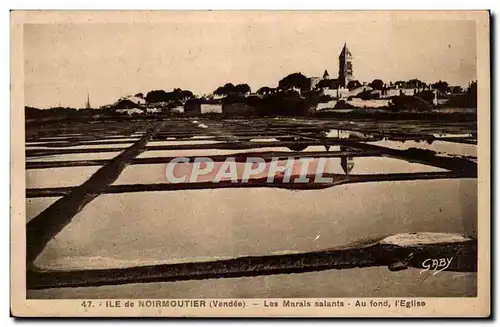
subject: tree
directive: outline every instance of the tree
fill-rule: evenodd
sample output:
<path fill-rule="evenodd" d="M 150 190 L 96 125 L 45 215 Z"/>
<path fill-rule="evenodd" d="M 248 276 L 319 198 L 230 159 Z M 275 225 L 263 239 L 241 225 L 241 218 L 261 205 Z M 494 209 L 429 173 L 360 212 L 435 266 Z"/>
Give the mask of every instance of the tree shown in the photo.
<path fill-rule="evenodd" d="M 432 104 L 434 100 L 435 96 L 434 91 L 430 90 L 425 90 L 421 92 L 420 92 L 414 95 L 421 98 L 428 102 L 428 103 Z"/>
<path fill-rule="evenodd" d="M 406 87 L 411 88 L 421 88 L 426 86 L 426 83 L 423 82 L 417 79 L 412 79 L 406 82 Z"/>
<path fill-rule="evenodd" d="M 443 105 L 446 107 L 459 108 L 477 108 L 477 82 L 472 82 L 464 93 L 455 94 L 449 98 L 447 102 Z"/>
<path fill-rule="evenodd" d="M 316 89 L 320 89 L 324 88 L 331 89 L 337 89 L 339 86 L 340 85 L 338 80 L 328 79 L 323 79 L 316 85 Z"/>
<path fill-rule="evenodd" d="M 194 98 L 194 94 L 190 91 L 188 90 L 184 90 L 182 91 L 181 91 L 180 95 L 182 99 L 190 99 Z"/>
<path fill-rule="evenodd" d="M 377 99 L 380 97 L 379 93 L 376 92 L 372 93 L 374 91 L 368 90 L 367 90 L 358 94 L 356 97 L 359 97 L 360 99 L 367 100 Z"/>
<path fill-rule="evenodd" d="M 240 84 L 236 85 L 236 86 L 231 83 L 226 83 L 225 85 L 217 88 L 212 94 L 224 96 L 235 95 L 243 95 L 251 92 L 250 86 L 247 84 Z"/>
<path fill-rule="evenodd" d="M 380 90 L 384 88 L 384 82 L 382 80 L 378 79 L 374 79 L 370 84 L 370 85 L 373 89 Z"/>
<path fill-rule="evenodd" d="M 473 107 L 477 108 L 477 81 L 473 81 L 467 91 L 467 94 Z"/>
<path fill-rule="evenodd" d="M 216 95 L 226 96 L 231 94 L 235 92 L 235 86 L 231 83 L 226 83 L 225 85 L 217 88 L 213 93 Z"/>
<path fill-rule="evenodd" d="M 257 95 L 258 94 L 262 95 L 271 93 L 274 89 L 266 86 L 262 87 L 257 91 Z"/>
<path fill-rule="evenodd" d="M 400 88 L 402 88 L 406 86 L 406 82 L 404 81 L 398 80 L 400 81 L 397 81 L 393 84 L 396 86 Z"/>
<path fill-rule="evenodd" d="M 410 110 L 421 111 L 430 111 L 434 108 L 430 103 L 419 97 L 415 96 L 406 96 L 397 96 L 392 98 L 392 102 L 389 105 L 392 110 L 397 111 L 406 111 Z"/>
<path fill-rule="evenodd" d="M 226 89 L 222 86 L 218 87 L 213 93 L 215 95 L 227 95 L 226 93 Z"/>
<path fill-rule="evenodd" d="M 300 88 L 301 90 L 305 90 L 309 89 L 310 86 L 309 79 L 305 76 L 299 72 L 300 73 L 296 73 L 290 74 L 285 77 L 279 81 L 279 88 L 283 90 L 285 90 L 293 88 Z"/>
<path fill-rule="evenodd" d="M 437 90 L 441 93 L 446 93 L 450 92 L 450 88 L 447 82 L 445 81 L 441 81 L 431 84 L 432 88 Z"/>
<path fill-rule="evenodd" d="M 477 97 L 477 81 L 475 81 L 471 83 L 467 91 L 467 93 L 476 97 Z"/>
<path fill-rule="evenodd" d="M 192 92 L 187 90 L 183 90 L 179 88 L 174 88 L 172 92 L 167 92 L 163 90 L 156 90 L 148 92 L 145 99 L 148 103 L 167 102 L 176 101 L 180 101 L 193 98 L 194 96 Z"/>
<path fill-rule="evenodd" d="M 360 87 L 362 85 L 359 81 L 355 80 L 353 80 L 348 82 L 347 87 L 349 89 L 354 89 Z"/>
<path fill-rule="evenodd" d="M 167 93 L 163 90 L 155 90 L 147 93 L 146 97 L 146 101 L 149 103 L 153 103 L 160 102 L 168 101 L 169 97 Z"/>
<path fill-rule="evenodd" d="M 128 109 L 137 108 L 137 105 L 133 102 L 127 99 L 119 101 L 117 104 L 114 105 L 114 109 Z"/>
<path fill-rule="evenodd" d="M 291 116 L 303 116 L 308 114 L 309 108 L 307 101 L 299 96 L 294 96 L 289 93 L 275 93 L 261 99 L 260 106 L 262 115 L 266 115 Z"/>
<path fill-rule="evenodd" d="M 177 101 L 186 100 L 194 97 L 193 93 L 192 92 L 187 90 L 183 90 L 179 88 L 175 88 L 172 92 L 168 93 L 169 102 L 170 101 Z"/>
<path fill-rule="evenodd" d="M 251 92 L 251 89 L 249 85 L 247 84 L 239 84 L 234 87 L 234 91 L 237 93 L 244 94 L 246 94 Z"/>

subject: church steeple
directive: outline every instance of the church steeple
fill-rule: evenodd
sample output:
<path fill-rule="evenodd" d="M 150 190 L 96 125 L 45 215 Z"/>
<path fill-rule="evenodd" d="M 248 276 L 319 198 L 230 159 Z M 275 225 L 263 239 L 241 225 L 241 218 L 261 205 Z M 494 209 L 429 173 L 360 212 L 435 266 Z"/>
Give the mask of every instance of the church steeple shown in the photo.
<path fill-rule="evenodd" d="M 325 70 L 323 75 L 323 79 L 329 79 L 329 74 L 327 70 Z"/>
<path fill-rule="evenodd" d="M 341 52 L 339 56 L 339 81 L 341 86 L 345 88 L 349 82 L 350 81 L 354 79 L 353 76 L 352 58 L 353 58 L 352 54 L 348 48 L 346 43 L 345 42 Z"/>
<path fill-rule="evenodd" d="M 347 46 L 346 42 L 345 42 L 341 52 L 340 55 L 340 57 L 345 57 L 349 56 L 352 57 L 352 55 L 350 51 Z"/>
<path fill-rule="evenodd" d="M 85 104 L 85 108 L 87 109 L 91 109 L 91 107 L 89 94 L 87 91 L 87 100 Z"/>

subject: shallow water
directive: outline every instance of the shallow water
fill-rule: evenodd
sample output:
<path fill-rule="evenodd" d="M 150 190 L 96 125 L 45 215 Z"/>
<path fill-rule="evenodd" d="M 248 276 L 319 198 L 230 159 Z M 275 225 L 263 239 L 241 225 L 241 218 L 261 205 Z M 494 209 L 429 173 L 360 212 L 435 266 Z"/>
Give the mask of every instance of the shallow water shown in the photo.
<path fill-rule="evenodd" d="M 152 140 L 154 141 L 150 141 L 146 144 L 149 146 L 153 146 L 165 145 L 169 146 L 172 145 L 188 145 L 207 144 L 213 144 L 224 143 L 220 141 L 208 140 L 188 140 L 184 141 L 168 140 L 162 141 L 156 140 Z"/>
<path fill-rule="evenodd" d="M 90 144 L 95 143 L 112 143 L 118 141 L 127 141 L 134 142 L 138 140 L 141 135 L 134 137 L 133 136 L 129 137 L 126 135 L 120 136 L 114 135 L 111 137 L 103 136 L 97 139 L 89 138 L 82 135 L 78 139 Z M 70 141 L 75 139 L 74 135 L 71 137 L 65 136 L 59 136 L 55 137 L 47 137 L 35 138 L 37 139 L 25 143 L 28 145 L 33 144 L 42 144 L 46 143 L 48 144 L 52 142 L 57 142 L 59 143 L 65 141 Z"/>
<path fill-rule="evenodd" d="M 452 134 L 454 133 L 436 133 L 432 135 L 437 138 L 455 138 L 460 137 L 465 138 L 472 137 L 472 134 L 470 133 Z"/>
<path fill-rule="evenodd" d="M 61 167 L 55 168 L 33 169 L 26 169 L 26 188 L 42 188 L 55 187 L 78 186 L 88 180 L 100 167 L 98 166 L 86 166 L 82 167 Z"/>
<path fill-rule="evenodd" d="M 57 201 L 61 197 L 41 197 L 39 198 L 27 198 L 26 201 L 26 222 L 29 222 L 31 220 L 44 210 Z"/>
<path fill-rule="evenodd" d="M 477 146 L 472 144 L 466 144 L 444 141 L 434 141 L 430 144 L 423 141 L 419 142 L 413 141 L 407 141 L 403 142 L 399 141 L 383 140 L 382 141 L 368 142 L 368 144 L 371 144 L 390 148 L 404 150 L 412 148 L 416 148 L 420 149 L 431 150 L 439 153 L 451 155 L 470 156 L 477 157 Z"/>
<path fill-rule="evenodd" d="M 85 160 L 112 159 L 122 152 L 115 151 L 117 152 L 107 152 L 85 153 L 76 153 L 56 155 L 52 155 L 31 157 L 27 157 L 26 160 L 28 162 L 34 162 L 57 161 L 74 161 Z"/>
<path fill-rule="evenodd" d="M 279 141 L 278 139 L 274 138 L 256 138 L 254 139 L 250 139 L 249 142 L 275 142 Z"/>
<path fill-rule="evenodd" d="M 54 149 L 60 150 L 69 149 L 85 149 L 106 148 L 125 148 L 129 147 L 133 145 L 133 143 L 120 143 L 118 144 L 94 144 L 78 145 L 65 147 L 57 146 L 56 147 L 52 146 L 26 146 L 26 150 L 33 150 Z"/>
<path fill-rule="evenodd" d="M 345 158 L 323 158 L 325 163 L 323 173 L 327 173 L 343 175 L 347 173 L 353 175 L 404 173 L 433 172 L 442 172 L 447 170 L 439 168 L 392 158 L 374 157 L 350 157 L 349 159 Z M 167 180 L 167 170 L 168 164 L 148 164 L 144 165 L 130 165 L 126 167 L 117 180 L 113 183 L 114 185 L 127 184 L 151 184 L 175 182 Z M 235 164 L 235 170 L 233 175 L 240 181 L 244 175 L 245 169 L 247 169 L 249 178 L 264 178 L 269 176 L 269 163 L 259 172 L 250 174 L 250 169 L 255 168 L 251 162 L 247 163 L 238 163 Z M 169 167 L 173 170 L 173 176 L 180 178 L 186 177 L 185 182 L 189 182 L 193 172 L 193 164 L 178 163 Z M 302 166 L 308 166 L 308 175 L 315 174 L 318 170 L 318 160 L 314 158 L 314 161 L 307 161 L 293 160 L 293 176 L 299 176 Z M 203 182 L 212 182 L 219 171 L 224 169 L 223 162 L 215 162 L 212 170 L 200 173 L 196 178 L 190 181 Z M 346 171 L 341 163 L 348 160 L 351 168 L 351 171 Z M 278 167 L 286 167 L 286 160 L 279 160 Z M 225 176 L 220 180 L 231 180 L 231 176 Z M 283 175 L 280 171 L 274 174 L 274 176 Z"/>
<path fill-rule="evenodd" d="M 208 139 L 215 138 L 215 136 L 205 135 L 197 135 L 190 137 L 193 139 Z"/>
<path fill-rule="evenodd" d="M 270 146 L 267 147 L 244 149 L 235 150 L 231 149 L 207 149 L 185 150 L 149 150 L 142 153 L 137 158 L 168 157 L 198 156 L 226 155 L 249 152 L 292 152 L 291 148 L 280 146 L 276 146 L 274 147 Z M 324 146 L 310 146 L 299 152 L 316 152 L 327 151 L 325 148 Z M 328 151 L 340 151 L 340 146 L 329 146 Z"/>
<path fill-rule="evenodd" d="M 111 139 L 105 138 L 98 140 L 87 141 L 87 143 L 104 143 L 108 142 L 111 143 L 118 141 L 129 141 L 133 143 L 134 142 L 139 140 L 141 138 L 137 137 L 124 137 L 122 138 L 113 138 Z"/>
<path fill-rule="evenodd" d="M 349 139 L 364 138 L 372 138 L 375 136 L 374 135 L 357 131 L 347 130 L 333 129 L 326 133 L 326 137 L 331 138 Z"/>
<path fill-rule="evenodd" d="M 57 134 L 60 136 L 81 136 L 84 134 L 78 133 L 72 133 L 64 132 L 66 133 Z"/>
<path fill-rule="evenodd" d="M 36 146 L 40 145 L 42 146 L 48 144 L 52 143 L 51 142 L 43 141 L 30 141 L 25 143 L 26 147 L 32 146 Z"/>
<path fill-rule="evenodd" d="M 43 141 L 60 140 L 65 140 L 71 138 L 71 137 L 66 136 L 62 136 L 58 135 L 60 136 L 53 136 L 43 137 L 35 138 L 38 140 Z"/>
<path fill-rule="evenodd" d="M 122 266 L 163 262 L 175 262 L 278 253 L 285 251 L 310 251 L 343 245 L 365 238 L 407 232 L 446 232 L 461 233 L 471 236 L 476 235 L 477 213 L 477 181 L 473 179 L 456 180 L 437 180 L 370 183 L 343 185 L 323 190 L 295 191 L 276 189 L 236 189 L 110 194 L 100 196 L 86 206 L 48 245 L 35 263 L 42 267 L 60 269 L 111 267 L 118 262 Z"/>
<path fill-rule="evenodd" d="M 201 156 L 222 155 L 226 155 L 240 153 L 248 152 L 281 151 L 279 152 L 285 151 L 290 152 L 291 150 L 285 147 L 267 147 L 269 148 L 264 148 L 244 149 L 240 150 L 224 149 L 208 149 L 186 150 L 149 150 L 144 152 L 140 154 L 137 158 L 143 158 L 166 157 L 172 157 L 195 156 Z"/>

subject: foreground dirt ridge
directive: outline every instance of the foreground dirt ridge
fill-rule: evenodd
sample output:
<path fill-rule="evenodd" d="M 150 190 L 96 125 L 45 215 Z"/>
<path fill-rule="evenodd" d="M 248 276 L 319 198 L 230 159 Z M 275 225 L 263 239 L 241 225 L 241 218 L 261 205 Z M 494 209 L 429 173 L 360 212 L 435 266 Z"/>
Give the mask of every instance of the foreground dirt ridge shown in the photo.
<path fill-rule="evenodd" d="M 278 255 L 243 257 L 221 260 L 172 264 L 165 264 L 119 268 L 63 271 L 28 270 L 27 289 L 37 289 L 128 284 L 135 283 L 171 282 L 185 280 L 196 280 L 220 278 L 232 278 L 309 272 L 336 269 L 346 269 L 379 266 L 387 266 L 390 271 L 398 271 L 412 267 L 422 269 L 422 263 L 429 258 L 449 257 L 458 258 L 447 267 L 447 271 L 466 272 L 477 272 L 477 240 L 451 234 L 434 238 L 427 235 L 433 233 L 422 233 L 421 237 L 416 234 L 405 236 L 400 234 L 387 237 L 368 245 L 310 252 Z"/>

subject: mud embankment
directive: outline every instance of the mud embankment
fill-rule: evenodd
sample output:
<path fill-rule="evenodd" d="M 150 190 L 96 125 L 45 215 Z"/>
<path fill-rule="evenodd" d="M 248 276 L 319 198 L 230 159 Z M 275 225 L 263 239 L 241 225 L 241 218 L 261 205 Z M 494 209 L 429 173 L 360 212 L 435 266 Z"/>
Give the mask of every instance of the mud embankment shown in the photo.
<path fill-rule="evenodd" d="M 203 262 L 196 262 L 120 268 L 64 271 L 41 271 L 33 270 L 28 272 L 28 289 L 114 285 L 133 283 L 169 282 L 185 280 L 195 280 L 217 278 L 230 278 L 278 274 L 298 273 L 334 269 L 343 269 L 379 266 L 387 266 L 390 271 L 396 271 L 412 267 L 422 269 L 426 267 L 424 263 L 429 261 L 429 258 L 448 258 L 447 271 L 473 272 L 477 271 L 477 240 L 465 238 L 461 241 L 437 242 L 427 242 L 423 244 L 388 244 L 382 240 L 368 245 L 351 248 L 335 249 L 303 253 L 247 257 Z"/>

